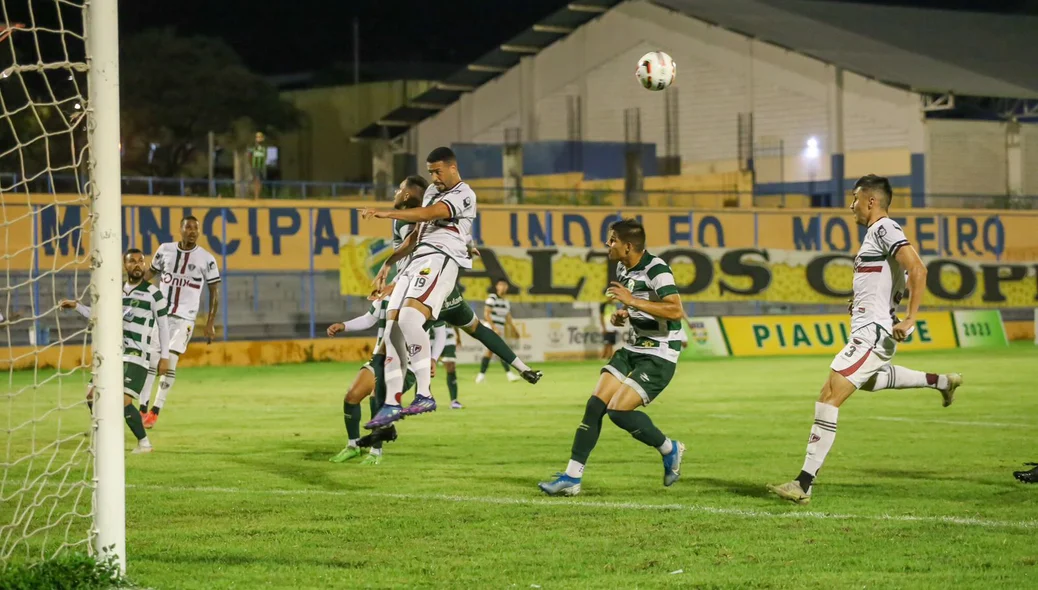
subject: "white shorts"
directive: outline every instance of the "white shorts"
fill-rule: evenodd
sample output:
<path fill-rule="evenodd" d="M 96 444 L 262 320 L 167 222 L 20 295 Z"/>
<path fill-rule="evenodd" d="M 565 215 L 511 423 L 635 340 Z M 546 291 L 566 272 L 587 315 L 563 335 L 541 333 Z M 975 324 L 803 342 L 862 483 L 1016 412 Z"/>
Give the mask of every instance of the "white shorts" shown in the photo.
<path fill-rule="evenodd" d="M 446 299 L 456 285 L 459 271 L 457 263 L 447 255 L 438 252 L 413 259 L 399 276 L 391 296 L 388 309 L 399 311 L 402 307 L 405 299 L 414 299 L 429 307 L 433 318 L 437 318 Z"/>
<path fill-rule="evenodd" d="M 884 368 L 889 365 L 896 351 L 896 341 L 883 329 L 875 325 L 870 325 L 853 332 L 848 343 L 836 356 L 829 367 L 849 380 L 856 388 L 860 388 L 871 378 Z"/>
<path fill-rule="evenodd" d="M 194 321 L 172 316 L 168 316 L 168 321 L 170 341 L 169 347 L 171 353 L 182 355 L 186 351 L 194 331 Z M 158 335 L 158 330 L 156 327 L 152 332 L 150 352 L 157 356 L 160 351 L 160 345 Z"/>

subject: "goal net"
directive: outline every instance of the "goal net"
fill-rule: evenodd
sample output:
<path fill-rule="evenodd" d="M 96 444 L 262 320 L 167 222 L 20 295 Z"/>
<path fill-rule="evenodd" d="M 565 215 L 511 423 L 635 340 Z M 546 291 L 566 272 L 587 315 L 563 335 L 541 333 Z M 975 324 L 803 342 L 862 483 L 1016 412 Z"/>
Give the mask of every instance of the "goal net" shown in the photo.
<path fill-rule="evenodd" d="M 116 0 L 0 0 L 0 272 L 0 367 L 5 381 L 0 394 L 0 572 L 5 565 L 45 561 L 70 551 L 93 554 L 111 552 L 123 560 L 123 529 L 121 313 L 121 232 L 119 184 L 117 37 L 113 34 L 104 47 L 88 41 L 102 27 L 115 32 Z M 61 300 L 78 300 L 95 308 L 90 322 L 59 307 Z M 91 381 L 98 387 L 93 412 L 87 408 L 86 395 Z"/>

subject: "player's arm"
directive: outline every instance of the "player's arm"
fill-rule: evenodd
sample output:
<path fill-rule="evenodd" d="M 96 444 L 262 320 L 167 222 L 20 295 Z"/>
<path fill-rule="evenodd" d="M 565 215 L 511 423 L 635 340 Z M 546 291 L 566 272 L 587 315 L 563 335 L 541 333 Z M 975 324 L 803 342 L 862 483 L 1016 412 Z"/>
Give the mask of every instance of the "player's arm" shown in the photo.
<path fill-rule="evenodd" d="M 898 248 L 895 254 L 895 259 L 908 273 L 907 285 L 909 290 L 908 315 L 893 328 L 893 335 L 896 341 L 902 341 L 907 337 L 907 333 L 915 323 L 926 288 L 927 269 L 914 247 L 910 244 L 905 244 Z"/>
<path fill-rule="evenodd" d="M 358 332 L 370 329 L 378 323 L 378 314 L 374 304 L 368 311 L 363 315 L 348 321 L 332 324 L 327 330 L 327 335 L 330 337 L 340 332 Z"/>
<path fill-rule="evenodd" d="M 453 326 L 453 329 L 455 333 L 456 337 L 456 346 L 460 348 L 462 342 L 461 335 L 461 331 L 457 326 Z"/>
<path fill-rule="evenodd" d="M 209 298 L 208 316 L 206 326 L 206 334 L 207 342 L 210 344 L 215 336 L 215 321 L 219 306 L 219 302 L 217 286 L 222 281 L 215 259 L 211 259 L 209 262 L 205 271 L 205 276 L 207 283 Z"/>
<path fill-rule="evenodd" d="M 440 201 L 430 206 L 407 209 L 377 211 L 373 209 L 364 209 L 361 214 L 364 219 L 372 218 L 387 219 L 391 219 L 414 223 L 419 223 L 451 218 L 455 216 L 455 212 L 452 209 L 451 205 L 444 201 Z"/>
<path fill-rule="evenodd" d="M 73 309 L 82 316 L 90 320 L 92 312 L 91 308 L 73 300 L 62 300 L 59 305 L 64 309 Z"/>
<path fill-rule="evenodd" d="M 446 345 L 446 339 L 447 329 L 445 324 L 441 324 L 433 326 L 433 340 L 430 353 L 432 364 L 435 365 L 440 357 Z"/>
<path fill-rule="evenodd" d="M 515 337 L 519 337 L 519 332 L 517 327 L 510 312 L 506 316 L 506 325 L 510 327 Z"/>
<path fill-rule="evenodd" d="M 164 259 L 161 246 L 156 252 L 152 259 L 151 263 L 145 272 L 144 281 L 151 281 L 153 277 L 164 272 Z"/>
<path fill-rule="evenodd" d="M 158 333 L 160 354 L 160 359 L 156 370 L 158 375 L 164 375 L 168 367 L 168 362 L 170 354 L 170 345 L 171 335 L 168 320 L 168 309 L 166 303 L 167 301 L 160 292 L 156 289 L 153 294 L 154 303 L 153 308 L 154 320 L 156 324 Z"/>
<path fill-rule="evenodd" d="M 650 280 L 650 285 L 655 291 L 660 300 L 656 301 L 645 300 L 637 298 L 619 282 L 613 281 L 606 292 L 628 308 L 632 308 L 641 311 L 659 319 L 674 320 L 681 320 L 684 316 L 684 310 L 671 273 L 664 273 Z"/>
<path fill-rule="evenodd" d="M 484 318 L 487 323 L 493 326 L 492 316 L 491 312 L 492 300 L 488 298 L 484 303 Z"/>

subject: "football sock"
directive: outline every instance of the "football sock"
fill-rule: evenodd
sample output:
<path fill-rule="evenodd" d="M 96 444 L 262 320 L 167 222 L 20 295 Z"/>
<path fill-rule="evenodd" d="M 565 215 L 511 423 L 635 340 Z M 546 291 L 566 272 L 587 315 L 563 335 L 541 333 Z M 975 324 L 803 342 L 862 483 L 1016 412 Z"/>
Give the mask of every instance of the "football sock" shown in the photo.
<path fill-rule="evenodd" d="M 472 332 L 472 336 L 485 345 L 491 352 L 499 357 L 506 362 L 515 366 L 513 362 L 516 358 L 516 354 L 514 352 L 501 337 L 492 330 L 488 328 L 481 323 L 477 323 L 476 329 Z M 485 362 L 489 364 L 489 358 Z"/>
<path fill-rule="evenodd" d="M 134 436 L 139 441 L 146 438 L 146 433 L 140 413 L 132 402 L 124 406 L 124 417 L 126 422 Z"/>
<path fill-rule="evenodd" d="M 160 378 L 159 389 L 155 402 L 150 410 L 157 415 L 163 406 L 167 397 L 172 389 L 176 379 L 176 367 L 178 359 L 178 355 L 171 354 L 168 363 L 168 368 L 165 374 Z"/>
<path fill-rule="evenodd" d="M 141 412 L 146 412 L 149 405 L 154 387 L 154 381 L 156 377 L 157 367 L 157 358 L 153 364 L 149 366 L 146 378 L 140 397 L 140 404 Z"/>
<path fill-rule="evenodd" d="M 611 410 L 607 412 L 611 420 L 618 426 L 627 431 L 637 440 L 647 445 L 657 449 L 667 443 L 667 438 L 653 423 L 647 415 L 639 411 L 621 411 Z"/>
<path fill-rule="evenodd" d="M 432 397 L 431 388 L 431 355 L 429 334 L 423 328 L 426 319 L 420 310 L 406 306 L 399 313 L 399 326 L 404 335 L 410 355 L 408 363 L 416 378 L 417 384 L 417 396 Z"/>
<path fill-rule="evenodd" d="M 825 403 L 815 402 L 815 417 L 807 447 L 806 455 L 801 474 L 797 478 L 805 492 L 809 490 L 817 473 L 822 466 L 829 451 L 834 443 L 836 431 L 839 408 Z"/>
<path fill-rule="evenodd" d="M 928 388 L 941 389 L 947 387 L 947 376 L 918 371 L 899 366 L 888 365 L 876 374 L 875 383 L 869 390 L 876 391 L 887 389 L 899 389 Z"/>
<path fill-rule="evenodd" d="M 483 357 L 481 361 L 480 373 L 484 375 L 487 371 L 490 363 L 491 357 Z"/>
<path fill-rule="evenodd" d="M 374 417 L 381 408 L 382 404 L 377 401 L 373 395 L 369 399 L 369 403 L 370 411 L 372 418 Z M 382 449 L 382 440 L 377 438 L 372 442 L 371 447 L 373 449 Z"/>
<path fill-rule="evenodd" d="M 385 370 L 385 364 L 386 354 L 374 354 L 371 359 L 370 363 L 375 376 L 375 387 L 373 395 L 371 397 L 371 401 L 373 409 L 373 413 L 377 412 L 383 404 L 386 397 Z"/>
<path fill-rule="evenodd" d="M 387 320 L 384 335 L 387 347 L 384 365 L 384 378 L 386 394 L 383 405 L 390 405 L 399 406 L 403 391 L 403 382 L 404 378 L 403 369 L 407 361 L 407 348 L 403 333 L 399 330 L 397 320 Z"/>
<path fill-rule="evenodd" d="M 657 449 L 661 454 L 665 456 L 673 452 L 674 445 L 672 440 L 668 438 L 661 446 L 657 447 Z"/>
<path fill-rule="evenodd" d="M 458 384 L 457 375 L 455 371 L 447 371 L 447 385 L 451 401 L 456 401 L 458 398 Z"/>
<path fill-rule="evenodd" d="M 344 421 L 350 443 L 352 446 L 360 437 L 360 429 L 361 411 L 359 405 L 343 401 Z"/>
<path fill-rule="evenodd" d="M 599 438 L 603 419 L 606 413 L 606 404 L 599 398 L 592 395 L 586 403 L 584 415 L 576 431 L 571 450 L 571 465 L 576 464 L 580 466 L 580 474 L 583 470 L 583 466 L 587 461 Z M 568 468 L 566 473 L 574 477 L 580 477 L 579 473 L 573 475 Z"/>

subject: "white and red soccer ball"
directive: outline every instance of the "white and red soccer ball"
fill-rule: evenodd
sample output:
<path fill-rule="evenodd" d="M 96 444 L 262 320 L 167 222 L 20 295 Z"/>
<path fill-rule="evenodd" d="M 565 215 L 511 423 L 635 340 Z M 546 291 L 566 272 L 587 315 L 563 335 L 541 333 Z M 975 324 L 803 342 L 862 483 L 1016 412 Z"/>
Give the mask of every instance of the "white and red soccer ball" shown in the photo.
<path fill-rule="evenodd" d="M 667 53 L 660 51 L 655 51 L 646 54 L 639 59 L 636 71 L 636 76 L 639 82 L 644 88 L 654 91 L 664 90 L 672 84 L 676 77 L 676 65 L 671 57 Z"/>

